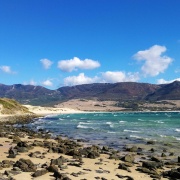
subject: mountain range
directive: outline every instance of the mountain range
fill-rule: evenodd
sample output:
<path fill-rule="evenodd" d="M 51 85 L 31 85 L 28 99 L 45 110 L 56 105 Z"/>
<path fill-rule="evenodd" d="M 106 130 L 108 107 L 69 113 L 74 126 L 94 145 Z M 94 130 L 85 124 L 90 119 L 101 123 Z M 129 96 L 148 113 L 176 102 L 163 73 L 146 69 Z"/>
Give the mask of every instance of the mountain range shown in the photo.
<path fill-rule="evenodd" d="M 180 81 L 174 81 L 174 82 L 167 84 L 160 85 L 156 84 L 143 83 L 131 82 L 109 83 L 100 83 L 88 84 L 64 87 L 61 87 L 55 90 L 51 90 L 41 86 L 25 85 L 20 84 L 8 85 L 0 84 L 0 97 L 10 98 L 14 99 L 23 104 L 40 105 L 54 105 L 59 103 L 65 101 L 72 99 L 88 99 L 109 100 L 126 101 L 130 100 L 143 101 L 149 101 L 172 100 L 180 100 Z"/>

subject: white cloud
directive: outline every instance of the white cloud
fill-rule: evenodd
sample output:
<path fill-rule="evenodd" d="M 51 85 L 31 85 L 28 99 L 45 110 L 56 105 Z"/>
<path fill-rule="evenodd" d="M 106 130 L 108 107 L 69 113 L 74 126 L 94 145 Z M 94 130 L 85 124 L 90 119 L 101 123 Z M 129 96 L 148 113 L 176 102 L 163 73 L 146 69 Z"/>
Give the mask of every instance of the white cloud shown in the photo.
<path fill-rule="evenodd" d="M 31 85 L 36 86 L 37 85 L 37 81 L 36 83 L 33 79 L 28 82 L 25 81 L 23 84 L 26 85 Z"/>
<path fill-rule="evenodd" d="M 49 69 L 53 63 L 53 62 L 47 59 L 41 59 L 40 61 L 42 64 L 44 68 L 45 69 Z"/>
<path fill-rule="evenodd" d="M 65 78 L 64 81 L 64 85 L 69 86 L 84 84 L 88 84 L 97 82 L 98 81 L 98 77 L 91 78 L 84 75 L 84 73 L 81 73 L 77 76 L 70 76 Z"/>
<path fill-rule="evenodd" d="M 140 61 L 144 60 L 145 62 L 141 68 L 142 72 L 143 72 L 144 76 L 156 76 L 165 71 L 173 60 L 170 57 L 166 56 L 162 56 L 163 53 L 167 50 L 165 46 L 164 46 L 155 45 L 150 48 L 146 50 L 137 52 L 134 56 L 135 59 Z"/>
<path fill-rule="evenodd" d="M 9 66 L 0 66 L 0 68 L 3 72 L 11 74 L 12 74 L 16 73 L 10 69 L 12 68 Z"/>
<path fill-rule="evenodd" d="M 166 84 L 171 83 L 175 81 L 180 81 L 180 78 L 176 78 L 178 79 L 169 80 L 169 81 L 163 79 L 159 79 L 157 80 L 157 84 Z"/>
<path fill-rule="evenodd" d="M 71 72 L 78 69 L 94 69 L 100 67 L 100 63 L 97 61 L 96 61 L 89 59 L 81 60 L 77 57 L 72 58 L 74 59 L 66 60 L 62 60 L 58 62 L 58 68 L 62 70 L 63 71 L 67 72 Z"/>
<path fill-rule="evenodd" d="M 119 71 L 116 72 L 108 71 L 106 72 L 101 73 L 101 76 L 89 77 L 85 76 L 85 74 L 83 73 L 81 73 L 77 76 L 70 76 L 65 78 L 64 81 L 64 85 L 69 86 L 84 84 L 99 83 L 108 83 L 125 82 L 134 82 L 139 80 L 139 74 L 137 73 L 131 74 L 133 73 L 126 73 Z"/>
<path fill-rule="evenodd" d="M 36 86 L 37 84 L 38 83 L 33 80 L 30 80 L 29 85 L 31 85 Z"/>
<path fill-rule="evenodd" d="M 121 82 L 134 82 L 139 80 L 139 74 L 137 73 L 127 73 L 120 71 L 109 71 L 102 73 L 102 78 L 101 76 L 102 82 L 112 83 Z"/>
<path fill-rule="evenodd" d="M 51 86 L 49 87 L 53 86 L 53 85 L 52 81 L 47 79 L 48 80 L 46 80 L 43 82 L 41 83 L 45 86 Z"/>

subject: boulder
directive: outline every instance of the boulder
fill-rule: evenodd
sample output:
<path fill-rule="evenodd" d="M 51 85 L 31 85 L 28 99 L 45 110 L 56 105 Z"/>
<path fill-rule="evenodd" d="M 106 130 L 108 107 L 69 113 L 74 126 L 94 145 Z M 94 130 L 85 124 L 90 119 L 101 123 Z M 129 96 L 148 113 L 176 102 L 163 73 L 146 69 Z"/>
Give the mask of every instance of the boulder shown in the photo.
<path fill-rule="evenodd" d="M 126 151 L 133 152 L 137 152 L 138 150 L 137 146 L 133 146 L 129 148 L 126 148 Z"/>
<path fill-rule="evenodd" d="M 151 140 L 147 141 L 147 144 L 152 145 L 156 144 L 155 143 L 155 141 Z"/>
<path fill-rule="evenodd" d="M 135 159 L 134 156 L 135 155 L 127 154 L 125 156 L 120 159 L 123 160 L 123 161 L 133 163 Z"/>
<path fill-rule="evenodd" d="M 153 162 L 149 161 L 145 161 L 142 163 L 142 167 L 144 167 L 148 169 L 152 169 L 150 170 L 154 169 L 161 168 L 163 167 L 163 163 L 161 162 Z"/>
<path fill-rule="evenodd" d="M 66 176 L 67 175 L 62 174 L 58 171 L 55 171 L 53 176 L 57 179 L 60 180 L 72 180 Z"/>
<path fill-rule="evenodd" d="M 48 171 L 46 169 L 43 169 L 35 171 L 32 175 L 34 177 L 38 177 L 43 175 L 47 173 Z"/>
<path fill-rule="evenodd" d="M 62 156 L 58 157 L 60 158 L 55 159 L 51 159 L 51 165 L 56 165 L 60 166 L 64 164 L 66 161 L 67 163 L 67 159 L 66 159 Z"/>
<path fill-rule="evenodd" d="M 120 163 L 118 167 L 118 169 L 122 169 L 127 171 L 130 172 L 132 171 L 125 165 L 126 164 Z"/>
<path fill-rule="evenodd" d="M 8 158 L 15 158 L 17 154 L 17 149 L 16 149 L 12 147 L 11 146 L 8 152 L 9 153 Z"/>
<path fill-rule="evenodd" d="M 49 166 L 48 165 L 47 170 L 50 172 L 58 172 L 58 168 L 53 164 Z"/>
<path fill-rule="evenodd" d="M 35 172 L 37 168 L 35 164 L 29 159 L 24 159 L 22 158 L 17 161 L 16 162 L 14 165 L 14 167 L 18 167 L 19 168 L 24 172 Z"/>
<path fill-rule="evenodd" d="M 176 168 L 178 169 L 172 169 L 169 171 L 167 171 L 163 172 L 163 177 L 169 177 L 171 179 L 180 179 L 180 168 Z"/>

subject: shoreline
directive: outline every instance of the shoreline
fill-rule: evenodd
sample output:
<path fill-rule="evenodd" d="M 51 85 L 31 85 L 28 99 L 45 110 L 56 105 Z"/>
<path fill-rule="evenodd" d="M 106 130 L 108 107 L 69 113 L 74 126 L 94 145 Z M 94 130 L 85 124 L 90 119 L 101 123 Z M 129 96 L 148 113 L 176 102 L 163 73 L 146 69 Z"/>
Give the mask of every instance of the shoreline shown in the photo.
<path fill-rule="evenodd" d="M 169 154 L 172 152 L 163 152 L 170 155 L 161 158 L 162 154 L 157 152 L 150 152 L 151 156 L 145 155 L 143 147 L 137 144 L 131 144 L 126 150 L 118 152 L 119 151 L 106 147 L 100 147 L 96 145 L 90 145 L 86 147 L 84 143 L 58 136 L 55 139 L 50 136 L 50 134 L 42 130 L 35 132 L 25 127 L 16 128 L 11 125 L 16 124 L 28 123 L 34 119 L 40 117 L 40 113 L 39 115 L 26 115 L 20 120 L 18 116 L 11 116 L 10 121 L 15 120 L 10 123 L 7 121 L 0 123 L 1 129 L 1 136 L 0 140 L 1 148 L 1 156 L 2 162 L 6 160 L 13 161 L 11 165 L 4 164 L 0 171 L 1 175 L 7 178 L 7 171 L 10 171 L 9 176 L 13 176 L 14 179 L 21 179 L 28 180 L 32 179 L 32 175 L 35 171 L 38 176 L 38 180 L 56 179 L 54 176 L 63 177 L 59 179 L 91 179 L 111 179 L 128 178 L 132 180 L 144 180 L 157 179 L 161 178 L 163 180 L 169 179 L 168 172 L 172 172 L 171 168 L 176 168 L 180 167 L 180 159 L 177 154 Z M 17 167 L 21 170 L 16 175 L 12 175 L 18 171 L 13 170 L 23 157 L 25 160 L 30 159 L 36 168 L 28 172 L 23 172 L 21 167 Z M 19 152 L 15 156 L 15 158 L 7 158 L 8 153 L 11 146 L 16 147 L 21 149 L 25 149 L 25 152 Z M 52 163 L 54 160 L 59 161 L 60 157 L 67 159 L 61 165 Z M 149 167 L 142 162 L 153 162 L 156 170 L 152 169 L 149 164 Z M 155 166 L 160 162 L 163 162 L 163 169 Z M 150 144 L 151 145 L 143 145 L 149 148 L 154 146 Z M 19 147 L 17 143 L 25 145 Z M 29 154 L 35 153 L 32 157 Z M 151 160 L 153 156 L 155 160 Z M 43 166 L 44 162 L 47 166 Z M 167 165 L 164 164 L 168 161 Z M 69 148 L 72 151 L 68 151 Z M 61 150 L 58 148 L 61 147 Z"/>

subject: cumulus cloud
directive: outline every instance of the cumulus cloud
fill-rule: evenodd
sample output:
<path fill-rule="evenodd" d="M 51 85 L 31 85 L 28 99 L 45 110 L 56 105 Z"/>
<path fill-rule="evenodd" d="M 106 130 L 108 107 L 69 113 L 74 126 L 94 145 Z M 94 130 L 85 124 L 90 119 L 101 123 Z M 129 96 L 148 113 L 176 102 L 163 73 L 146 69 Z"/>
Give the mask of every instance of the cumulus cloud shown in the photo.
<path fill-rule="evenodd" d="M 157 80 L 157 84 L 166 84 L 171 83 L 175 81 L 180 81 L 180 78 L 175 79 L 171 80 L 159 79 Z"/>
<path fill-rule="evenodd" d="M 38 83 L 33 80 L 30 80 L 29 85 L 31 85 L 36 86 L 37 84 Z"/>
<path fill-rule="evenodd" d="M 77 76 L 71 76 L 67 77 L 64 79 L 64 83 L 66 86 L 70 86 L 83 84 L 87 84 L 94 83 L 98 81 L 98 77 L 95 77 L 91 78 L 84 75 L 84 73 L 81 73 Z"/>
<path fill-rule="evenodd" d="M 137 73 L 127 73 L 120 71 L 106 71 L 108 72 L 103 72 L 102 75 L 101 80 L 102 78 L 102 82 L 112 83 L 121 82 L 130 82 L 128 81 L 134 82 L 139 80 L 139 74 Z"/>
<path fill-rule="evenodd" d="M 169 57 L 164 55 L 165 56 L 161 55 L 167 50 L 165 46 L 155 45 L 150 48 L 146 50 L 141 51 L 137 52 L 133 57 L 135 57 L 133 58 L 139 61 L 145 61 L 142 67 L 141 68 L 142 72 L 144 75 L 145 76 L 156 76 L 165 71 L 173 60 Z"/>
<path fill-rule="evenodd" d="M 77 76 L 70 76 L 65 78 L 64 81 L 64 85 L 69 86 L 84 84 L 97 83 L 108 83 L 125 82 L 134 82 L 139 80 L 139 74 L 137 73 L 127 73 L 119 71 L 114 72 L 110 71 L 106 71 L 108 72 L 102 72 L 100 76 L 90 77 L 85 76 L 85 74 L 83 73 L 81 73 Z"/>
<path fill-rule="evenodd" d="M 28 82 L 25 81 L 23 84 L 26 85 L 31 85 L 36 86 L 37 84 L 37 82 L 32 79 L 33 80 L 31 80 Z"/>
<path fill-rule="evenodd" d="M 44 81 L 41 83 L 45 86 L 49 86 L 49 87 L 53 86 L 53 84 L 51 80 L 48 79 Z"/>
<path fill-rule="evenodd" d="M 58 68 L 62 70 L 63 71 L 67 72 L 71 72 L 78 69 L 94 69 L 100 67 L 100 63 L 97 61 L 96 61 L 89 59 L 81 60 L 77 57 L 72 58 L 74 59 L 66 60 L 62 60 L 58 62 Z"/>
<path fill-rule="evenodd" d="M 3 72 L 11 74 L 12 74 L 16 73 L 10 69 L 12 68 L 9 66 L 7 66 L 3 65 L 5 66 L 0 66 L 0 68 Z"/>
<path fill-rule="evenodd" d="M 49 69 L 53 63 L 53 62 L 48 59 L 41 59 L 40 61 L 42 64 L 44 68 L 45 69 Z"/>

